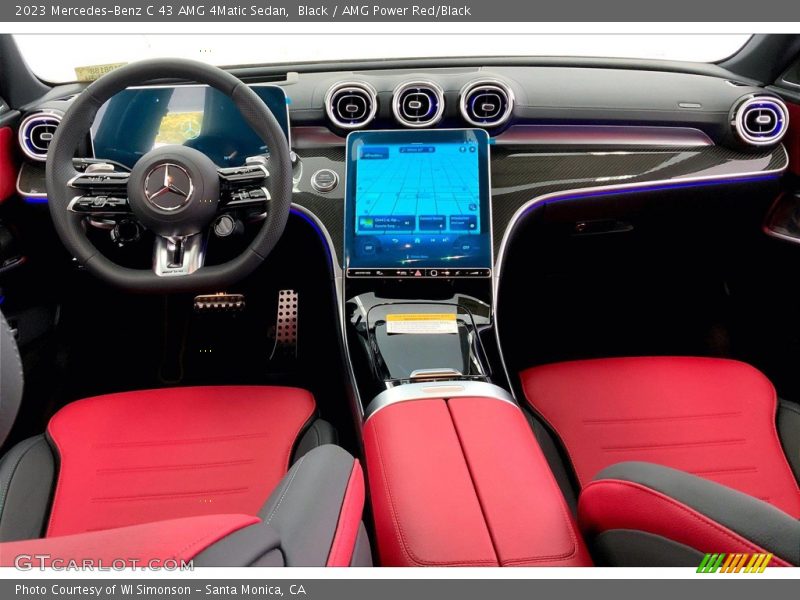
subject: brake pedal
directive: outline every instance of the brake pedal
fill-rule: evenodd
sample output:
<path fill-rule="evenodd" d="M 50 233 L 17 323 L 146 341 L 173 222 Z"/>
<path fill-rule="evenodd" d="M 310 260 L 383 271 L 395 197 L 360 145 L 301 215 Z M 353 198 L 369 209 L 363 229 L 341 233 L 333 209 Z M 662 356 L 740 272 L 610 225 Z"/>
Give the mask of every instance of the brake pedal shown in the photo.
<path fill-rule="evenodd" d="M 245 298 L 243 294 L 216 293 L 216 294 L 197 295 L 194 300 L 194 307 L 195 311 L 200 313 L 213 312 L 237 312 L 245 309 Z"/>
<path fill-rule="evenodd" d="M 280 357 L 297 358 L 299 311 L 299 294 L 294 290 L 280 290 L 278 296 L 278 302 L 276 322 L 274 335 L 275 341 L 270 360 Z"/>

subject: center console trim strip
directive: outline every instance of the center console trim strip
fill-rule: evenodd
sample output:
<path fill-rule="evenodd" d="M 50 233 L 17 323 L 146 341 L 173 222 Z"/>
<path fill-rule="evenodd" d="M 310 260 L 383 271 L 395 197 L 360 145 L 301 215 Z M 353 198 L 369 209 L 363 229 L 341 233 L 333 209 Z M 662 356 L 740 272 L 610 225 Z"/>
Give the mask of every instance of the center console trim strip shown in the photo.
<path fill-rule="evenodd" d="M 419 400 L 426 400 L 443 398 L 472 397 L 491 398 L 519 407 L 512 395 L 502 388 L 490 383 L 479 381 L 467 381 L 454 380 L 450 381 L 409 383 L 390 388 L 377 395 L 370 403 L 365 412 L 364 423 L 381 409 L 397 403 Z"/>

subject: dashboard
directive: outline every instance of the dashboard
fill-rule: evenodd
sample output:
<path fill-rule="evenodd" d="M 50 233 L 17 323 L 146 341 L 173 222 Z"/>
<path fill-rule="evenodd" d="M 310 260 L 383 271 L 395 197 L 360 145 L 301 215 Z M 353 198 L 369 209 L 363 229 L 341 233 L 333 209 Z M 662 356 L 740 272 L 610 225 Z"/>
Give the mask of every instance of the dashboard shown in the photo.
<path fill-rule="evenodd" d="M 745 183 L 759 188 L 771 185 L 787 168 L 789 158 L 781 141 L 788 128 L 789 112 L 775 92 L 712 65 L 619 63 L 550 61 L 521 65 L 497 59 L 493 65 L 458 60 L 436 66 L 424 61 L 365 65 L 334 71 L 315 71 L 313 66 L 250 68 L 234 71 L 266 101 L 288 136 L 295 160 L 293 210 L 316 229 L 326 244 L 334 272 L 353 277 L 443 276 L 499 277 L 506 250 L 519 224 L 540 207 L 555 215 L 557 206 L 597 204 L 614 195 Z M 184 143 L 208 153 L 219 166 L 238 167 L 248 156 L 268 152 L 221 96 L 207 87 L 166 83 L 122 92 L 101 110 L 77 166 L 83 169 L 93 160 L 111 161 L 127 171 L 142 153 L 161 143 Z M 72 100 L 84 86 L 75 84 L 53 88 L 45 97 L 26 108 L 19 130 L 19 145 L 26 159 L 17 182 L 18 194 L 31 203 L 46 202 L 44 163 L 48 144 Z M 450 135 L 473 136 L 475 151 L 454 157 L 464 140 L 451 140 Z M 465 183 L 449 181 L 442 174 L 466 176 Z M 452 202 L 438 201 L 438 194 L 453 194 Z M 398 169 L 406 175 L 385 176 Z M 422 177 L 436 185 L 421 185 Z"/>

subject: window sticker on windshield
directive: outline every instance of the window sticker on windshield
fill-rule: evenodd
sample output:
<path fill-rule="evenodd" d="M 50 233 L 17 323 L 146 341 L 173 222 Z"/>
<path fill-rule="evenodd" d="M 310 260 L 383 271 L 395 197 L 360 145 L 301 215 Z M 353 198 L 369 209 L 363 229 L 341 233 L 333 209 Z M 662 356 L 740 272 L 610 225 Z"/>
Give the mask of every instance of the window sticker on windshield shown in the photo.
<path fill-rule="evenodd" d="M 128 63 L 111 63 L 106 64 L 75 67 L 76 80 L 79 82 L 89 82 L 97 80 L 103 75 L 126 65 Z"/>
<path fill-rule="evenodd" d="M 432 313 L 428 314 L 423 313 L 419 314 L 389 314 L 386 318 L 387 333 L 392 334 L 458 334 L 458 329 L 457 322 L 455 314 L 442 313 Z"/>

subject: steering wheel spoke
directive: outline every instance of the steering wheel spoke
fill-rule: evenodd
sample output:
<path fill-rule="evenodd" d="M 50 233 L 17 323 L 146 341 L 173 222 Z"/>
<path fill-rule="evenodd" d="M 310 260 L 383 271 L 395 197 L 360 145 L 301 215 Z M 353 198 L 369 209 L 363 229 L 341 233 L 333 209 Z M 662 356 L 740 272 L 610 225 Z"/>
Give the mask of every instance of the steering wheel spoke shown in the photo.
<path fill-rule="evenodd" d="M 157 276 L 166 277 L 189 275 L 203 266 L 205 258 L 206 235 L 200 233 L 184 236 L 155 236 L 153 266 L 154 271 Z"/>

